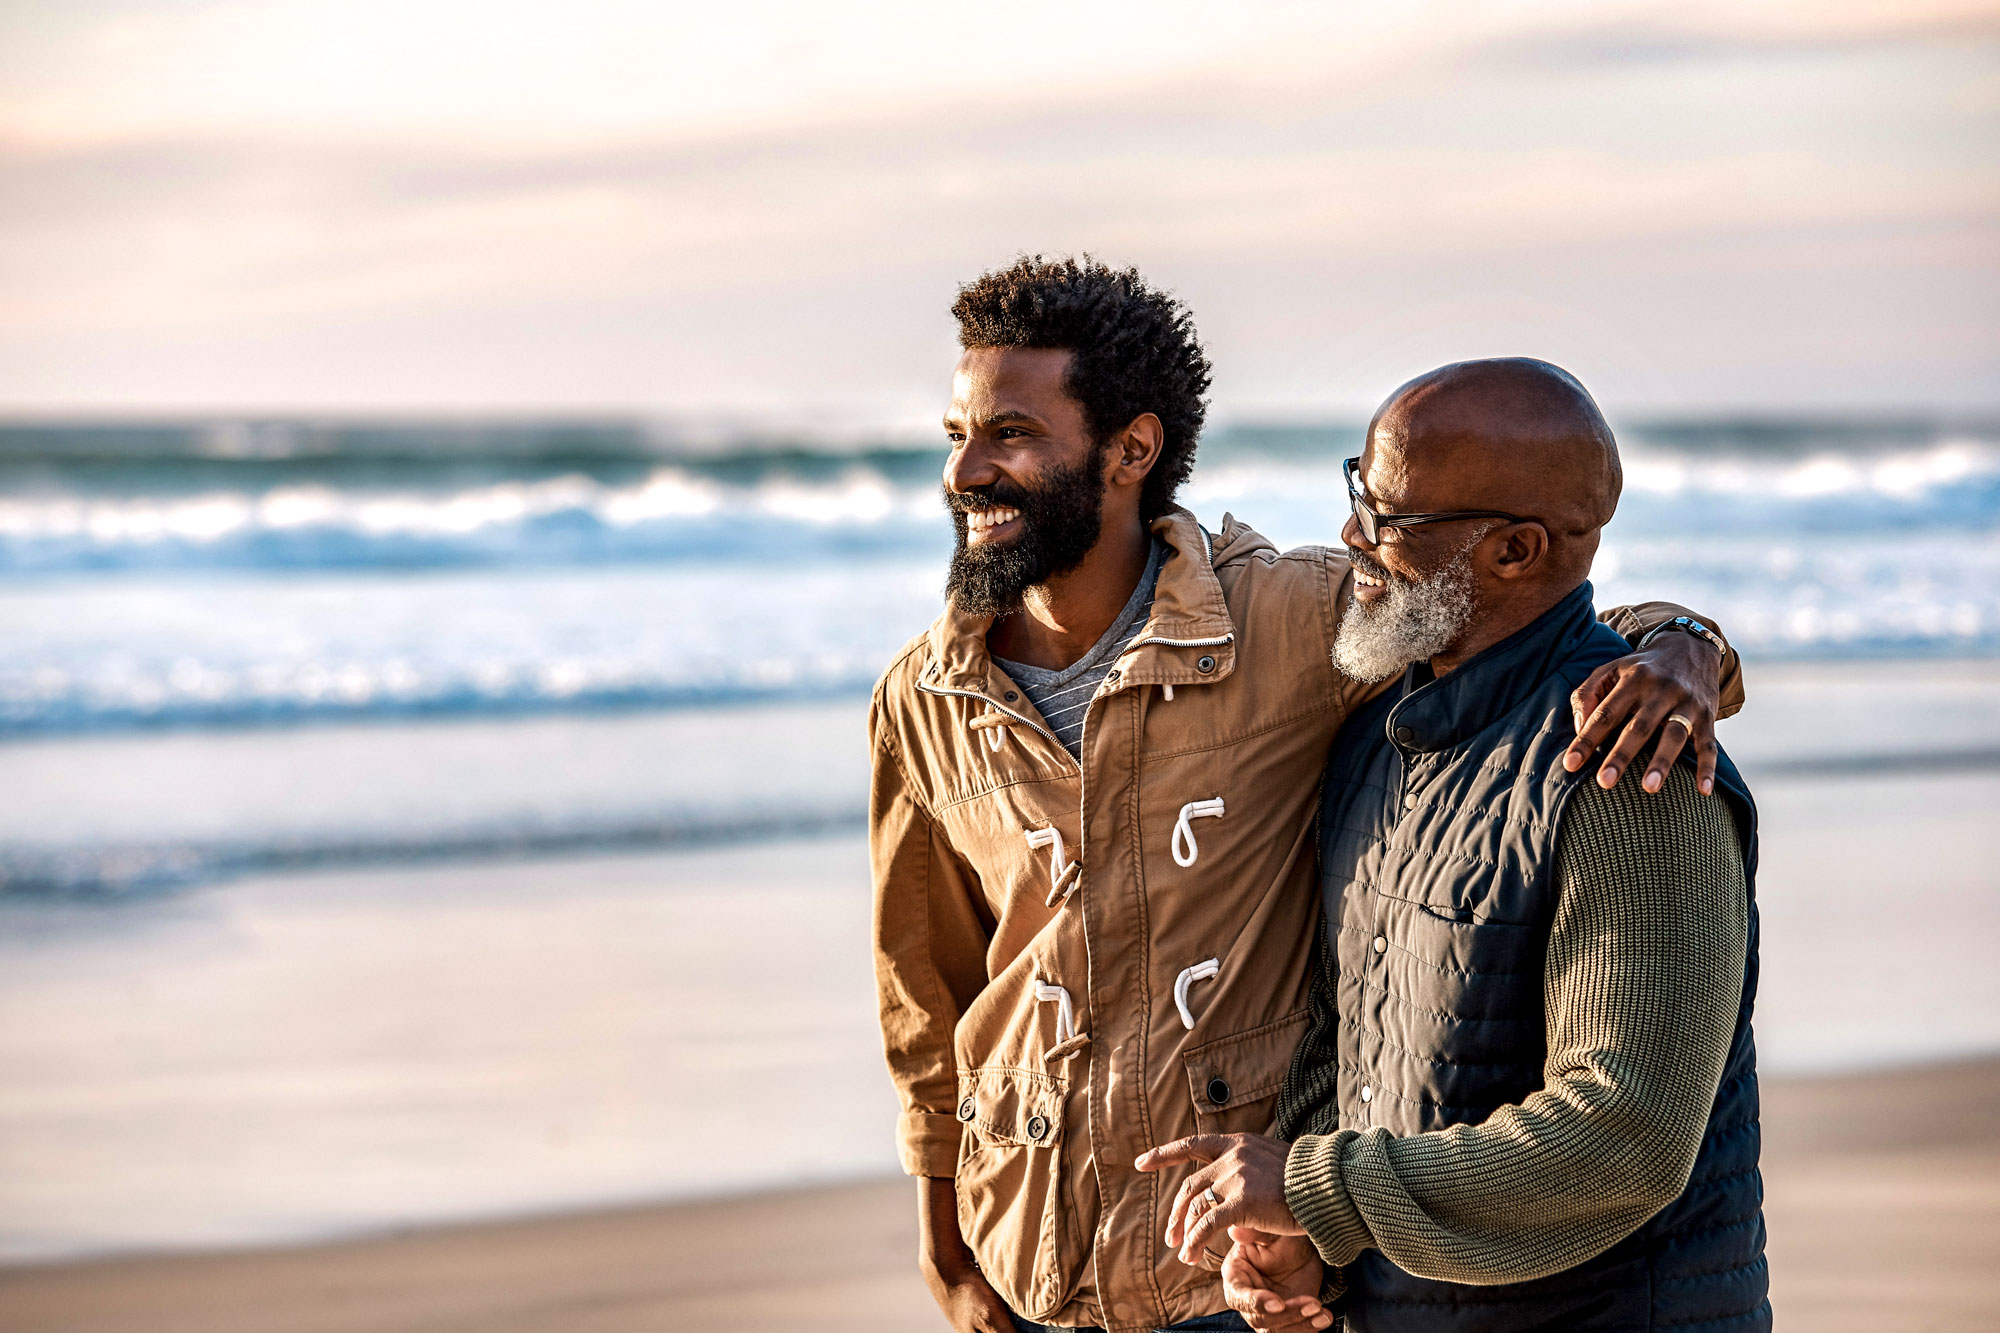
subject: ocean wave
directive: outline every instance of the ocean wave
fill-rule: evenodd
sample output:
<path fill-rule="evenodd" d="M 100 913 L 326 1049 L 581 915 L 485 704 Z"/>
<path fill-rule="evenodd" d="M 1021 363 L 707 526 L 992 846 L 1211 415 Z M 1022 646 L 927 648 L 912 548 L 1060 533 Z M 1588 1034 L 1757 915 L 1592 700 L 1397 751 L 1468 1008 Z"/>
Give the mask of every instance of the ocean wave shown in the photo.
<path fill-rule="evenodd" d="M 631 447 L 526 438 L 513 454 L 468 454 L 472 446 L 338 455 L 339 483 L 309 472 L 327 457 L 239 441 L 196 462 L 264 467 L 277 485 L 188 487 L 181 454 L 160 463 L 176 479 L 136 490 L 132 469 L 158 463 L 134 445 L 107 484 L 73 452 L 43 481 L 0 496 L 0 737 L 107 728 L 283 725 L 327 719 L 685 707 L 861 692 L 901 643 L 935 616 L 951 537 L 935 491 L 935 451 L 741 452 L 670 461 Z M 1831 437 L 1798 428 L 1765 448 L 1722 447 L 1733 436 L 1633 439 L 1626 449 L 1627 489 L 1595 574 L 1603 602 L 1668 597 L 1713 613 L 1746 652 L 1771 658 L 2000 653 L 2000 435 L 1941 432 Z M 1337 461 L 1359 435 L 1304 429 L 1223 436 L 1183 494 L 1212 527 L 1230 510 L 1284 546 L 1336 541 L 1348 507 Z"/>
<path fill-rule="evenodd" d="M 261 493 L 210 492 L 187 495 L 72 495 L 0 497 L 0 573 L 189 569 L 406 568 L 730 559 L 789 562 L 823 555 L 880 553 L 935 548 L 944 537 L 935 493 L 894 486 L 881 475 L 859 470 L 814 484 L 775 478 L 750 489 L 732 488 L 677 468 L 661 468 L 631 484 L 612 485 L 581 475 L 509 480 L 450 491 L 343 491 L 319 485 L 278 487 Z"/>
<path fill-rule="evenodd" d="M 67 848 L 0 846 L 0 898 L 119 899 L 197 886 L 247 875 L 387 864 L 411 864 L 532 855 L 697 847 L 725 843 L 814 836 L 863 828 L 866 812 L 862 805 L 827 804 L 819 808 L 758 809 L 640 817 L 612 821 L 581 819 L 568 823 L 515 823 L 433 830 L 417 835 L 386 833 L 372 837 L 338 833 L 257 841 L 163 841 Z"/>
<path fill-rule="evenodd" d="M 624 436 L 590 445 L 528 432 L 519 440 L 472 435 L 490 451 L 479 455 L 457 438 L 387 436 L 366 448 L 339 436 L 346 453 L 181 445 L 165 459 L 135 446 L 116 460 L 40 444 L 42 453 L 0 452 L 0 577 L 138 570 L 444 568 L 721 560 L 788 564 L 828 557 L 938 553 L 947 539 L 936 491 L 941 454 L 935 449 L 877 447 L 850 453 L 774 448 L 663 462 Z M 1759 453 L 1698 446 L 1699 434 L 1641 435 L 1626 447 L 1626 496 L 1617 526 L 1627 530 L 1705 527 L 1871 532 L 1900 528 L 1990 529 L 2000 518 L 2000 445 L 1987 436 L 1940 434 L 1910 446 L 1908 430 L 1870 451 L 1824 426 L 1819 450 L 1804 450 L 1799 426 Z M 1345 496 L 1338 459 L 1360 445 L 1355 432 L 1317 428 L 1226 431 L 1208 444 L 1185 497 L 1202 513 L 1233 507 L 1285 544 L 1336 540 Z"/>
<path fill-rule="evenodd" d="M 835 696 L 863 692 L 903 642 L 927 625 L 941 605 L 942 555 L 828 559 L 789 566 L 738 564 L 371 573 L 309 572 L 284 578 L 223 575 L 71 577 L 0 589 L 0 737 L 107 728 L 273 725 L 340 719 L 698 707 L 757 700 Z M 1895 542 L 1856 540 L 1843 533 L 1636 533 L 1608 539 L 1594 573 L 1601 604 L 1669 597 L 1715 616 L 1745 653 L 1763 658 L 2000 654 L 2000 534 L 1902 536 Z"/>

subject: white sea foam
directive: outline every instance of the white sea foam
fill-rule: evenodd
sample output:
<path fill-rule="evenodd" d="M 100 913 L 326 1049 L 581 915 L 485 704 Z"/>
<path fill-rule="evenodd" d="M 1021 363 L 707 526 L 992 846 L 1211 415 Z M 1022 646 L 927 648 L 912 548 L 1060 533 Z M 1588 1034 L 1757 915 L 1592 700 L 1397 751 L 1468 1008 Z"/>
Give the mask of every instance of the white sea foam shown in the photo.
<path fill-rule="evenodd" d="M 298 451 L 228 456 L 270 483 L 220 485 L 212 452 L 162 465 L 143 457 L 105 481 L 98 466 L 51 464 L 0 501 L 0 735 L 149 723 L 279 722 L 312 717 L 676 704 L 863 690 L 892 651 L 933 616 L 950 534 L 936 497 L 936 455 L 893 453 L 788 462 L 776 454 L 643 462 L 625 456 L 535 461 L 449 454 L 390 463 Z M 1601 602 L 1667 596 L 1710 611 L 1746 650 L 1765 655 L 2000 654 L 2000 444 L 1974 433 L 1857 444 L 1797 426 L 1772 443 L 1636 438 L 1626 446 L 1628 489 L 1596 570 Z M 1213 527 L 1231 510 L 1284 546 L 1337 541 L 1348 507 L 1337 459 L 1356 445 L 1341 436 L 1251 450 L 1224 437 L 1182 496 Z"/>

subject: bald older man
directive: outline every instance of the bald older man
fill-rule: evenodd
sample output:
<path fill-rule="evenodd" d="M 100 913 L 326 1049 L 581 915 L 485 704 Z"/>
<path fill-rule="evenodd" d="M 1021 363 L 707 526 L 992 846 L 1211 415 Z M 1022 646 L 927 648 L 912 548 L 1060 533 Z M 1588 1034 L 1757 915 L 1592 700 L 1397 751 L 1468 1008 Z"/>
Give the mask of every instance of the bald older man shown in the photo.
<path fill-rule="evenodd" d="M 1327 1328 L 1338 1317 L 1355 1332 L 1769 1328 L 1752 1013 L 1757 966 L 1755 805 L 1725 754 L 1712 776 L 1677 764 L 1648 798 L 1629 779 L 1605 790 L 1552 762 L 1573 739 L 1572 691 L 1624 645 L 1595 621 L 1587 572 L 1622 485 L 1616 442 L 1588 392 L 1557 366 L 1521 359 L 1452 364 L 1401 387 L 1378 413 L 1351 473 L 1354 513 L 1345 530 L 1358 586 L 1336 644 L 1339 664 L 1358 679 L 1402 679 L 1348 723 L 1329 760 L 1321 815 L 1324 923 L 1308 1028 L 1280 1101 L 1278 1136 L 1203 1136 L 1147 1153 L 1141 1168 L 1202 1161 L 1176 1198 L 1166 1239 L 1191 1260 L 1230 1236 L 1224 1283 L 1231 1302 L 1258 1329 Z"/>

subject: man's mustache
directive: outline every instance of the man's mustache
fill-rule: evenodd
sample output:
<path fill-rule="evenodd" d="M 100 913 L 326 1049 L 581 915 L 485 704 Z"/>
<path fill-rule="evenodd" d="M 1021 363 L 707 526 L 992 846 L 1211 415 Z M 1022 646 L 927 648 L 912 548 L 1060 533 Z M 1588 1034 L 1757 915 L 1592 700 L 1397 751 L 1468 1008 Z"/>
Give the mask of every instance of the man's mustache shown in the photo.
<path fill-rule="evenodd" d="M 1032 501 L 1033 495 L 1022 487 L 1007 483 L 996 483 L 990 486 L 969 488 L 963 492 L 942 487 L 942 496 L 947 509 L 955 515 L 960 515 L 1000 508 L 1026 509 Z"/>
<path fill-rule="evenodd" d="M 1386 583 L 1402 581 L 1378 561 L 1364 553 L 1348 548 L 1348 557 L 1352 566 L 1370 577 Z"/>

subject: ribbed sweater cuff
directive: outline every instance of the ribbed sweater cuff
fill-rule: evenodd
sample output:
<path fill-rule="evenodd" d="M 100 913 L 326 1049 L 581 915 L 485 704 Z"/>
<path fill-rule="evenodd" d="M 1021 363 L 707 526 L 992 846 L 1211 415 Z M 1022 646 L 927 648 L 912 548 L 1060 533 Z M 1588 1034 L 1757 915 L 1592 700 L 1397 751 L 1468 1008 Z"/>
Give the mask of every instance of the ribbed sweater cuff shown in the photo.
<path fill-rule="evenodd" d="M 1330 1135 L 1304 1135 L 1293 1143 L 1285 1168 L 1284 1191 L 1288 1208 L 1310 1237 L 1323 1260 L 1332 1267 L 1352 1263 L 1373 1239 L 1349 1193 L 1340 1170 L 1345 1151 L 1357 1135 L 1349 1129 Z"/>

